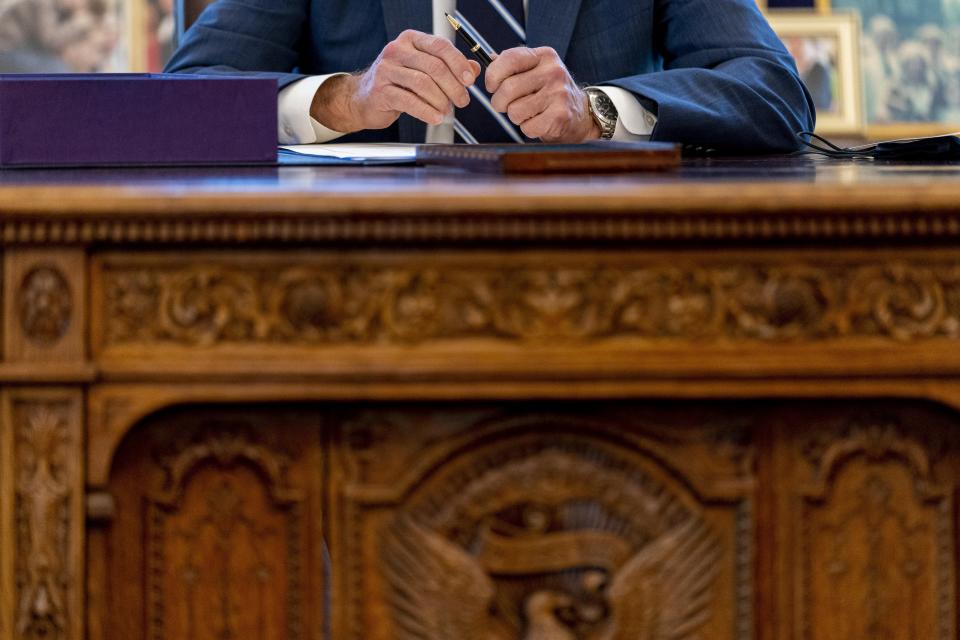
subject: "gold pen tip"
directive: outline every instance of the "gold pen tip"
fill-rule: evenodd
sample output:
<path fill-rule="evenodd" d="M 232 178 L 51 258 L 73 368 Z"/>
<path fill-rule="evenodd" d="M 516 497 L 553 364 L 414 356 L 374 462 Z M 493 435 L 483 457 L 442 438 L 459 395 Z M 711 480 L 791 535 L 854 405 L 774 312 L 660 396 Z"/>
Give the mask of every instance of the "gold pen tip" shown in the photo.
<path fill-rule="evenodd" d="M 447 19 L 451 25 L 455 30 L 460 30 L 461 26 L 460 22 L 455 18 L 449 14 L 445 13 Z"/>

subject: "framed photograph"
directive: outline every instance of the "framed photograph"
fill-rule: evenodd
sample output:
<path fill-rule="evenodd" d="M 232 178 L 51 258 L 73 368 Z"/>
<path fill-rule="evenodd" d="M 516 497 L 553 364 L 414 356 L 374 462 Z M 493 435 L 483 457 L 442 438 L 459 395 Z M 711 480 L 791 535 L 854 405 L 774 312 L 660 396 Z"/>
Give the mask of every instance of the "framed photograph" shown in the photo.
<path fill-rule="evenodd" d="M 817 132 L 826 135 L 862 135 L 864 128 L 864 113 L 859 62 L 860 33 L 858 16 L 854 13 L 823 14 L 811 12 L 770 13 L 769 21 L 795 59 L 802 78 L 813 97 L 818 117 Z"/>
<path fill-rule="evenodd" d="M 13 73 L 82 73 L 128 71 L 132 68 L 130 38 L 130 8 L 125 0 L 0 0 L 0 72 Z"/>
<path fill-rule="evenodd" d="M 862 18 L 862 66 L 868 135 L 872 138 L 892 138 L 911 137 L 960 131 L 960 0 L 832 0 L 833 10 L 857 10 Z"/>
<path fill-rule="evenodd" d="M 155 73 L 161 72 L 172 54 L 175 40 L 175 23 L 174 0 L 128 0 L 131 5 L 132 16 L 131 25 L 131 38 L 133 47 L 132 64 L 134 70 Z"/>

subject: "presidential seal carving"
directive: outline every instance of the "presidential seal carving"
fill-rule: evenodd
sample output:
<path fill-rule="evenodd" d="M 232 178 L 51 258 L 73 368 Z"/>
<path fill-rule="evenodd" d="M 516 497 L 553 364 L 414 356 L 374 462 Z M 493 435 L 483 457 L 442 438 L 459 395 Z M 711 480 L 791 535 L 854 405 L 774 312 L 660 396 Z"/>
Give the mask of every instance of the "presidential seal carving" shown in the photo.
<path fill-rule="evenodd" d="M 66 334 L 73 310 L 73 301 L 69 285 L 60 270 L 50 265 L 41 265 L 28 272 L 22 282 L 19 293 L 19 320 L 24 333 L 32 342 L 49 347 L 59 341 Z"/>
<path fill-rule="evenodd" d="M 395 639 L 464 640 L 627 640 L 677 640 L 700 637 L 713 618 L 718 578 L 727 556 L 721 538 L 698 510 L 654 476 L 630 467 L 607 451 L 574 438 L 559 437 L 549 445 L 543 440 L 505 446 L 474 460 L 470 468 L 444 480 L 441 490 L 422 496 L 397 513 L 382 537 L 381 556 Z"/>

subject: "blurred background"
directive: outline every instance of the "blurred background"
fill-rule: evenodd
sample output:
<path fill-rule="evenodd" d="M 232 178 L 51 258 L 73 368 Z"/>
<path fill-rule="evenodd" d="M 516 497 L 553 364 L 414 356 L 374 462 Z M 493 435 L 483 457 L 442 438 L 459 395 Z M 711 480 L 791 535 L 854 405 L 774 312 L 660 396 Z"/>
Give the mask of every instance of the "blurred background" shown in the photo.
<path fill-rule="evenodd" d="M 0 0 L 0 72 L 20 73 L 160 71 L 172 52 L 175 28 L 174 0 Z"/>
<path fill-rule="evenodd" d="M 905 137 L 960 129 L 960 0 L 768 0 L 766 8 L 771 15 L 808 12 L 824 15 L 839 12 L 855 12 L 860 22 L 857 66 L 862 93 L 862 107 L 865 124 L 882 134 L 887 131 L 891 137 Z M 828 38 L 817 38 L 812 34 L 804 38 L 784 38 L 821 112 L 830 107 L 831 87 L 844 72 L 837 60 L 835 43 Z"/>

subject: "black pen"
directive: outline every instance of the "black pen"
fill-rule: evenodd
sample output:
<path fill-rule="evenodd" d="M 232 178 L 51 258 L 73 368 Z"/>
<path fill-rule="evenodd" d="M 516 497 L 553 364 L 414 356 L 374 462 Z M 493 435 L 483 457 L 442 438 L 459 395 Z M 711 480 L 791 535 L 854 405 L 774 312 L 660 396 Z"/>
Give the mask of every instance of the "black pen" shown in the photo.
<path fill-rule="evenodd" d="M 445 13 L 447 19 L 458 35 L 483 68 L 487 68 L 492 63 L 491 52 L 488 52 L 469 35 L 458 20 L 449 14 Z"/>

